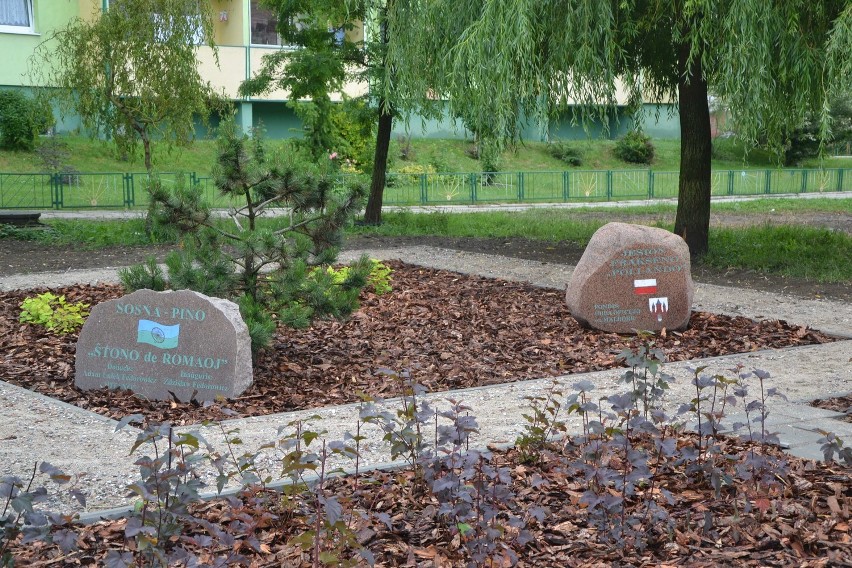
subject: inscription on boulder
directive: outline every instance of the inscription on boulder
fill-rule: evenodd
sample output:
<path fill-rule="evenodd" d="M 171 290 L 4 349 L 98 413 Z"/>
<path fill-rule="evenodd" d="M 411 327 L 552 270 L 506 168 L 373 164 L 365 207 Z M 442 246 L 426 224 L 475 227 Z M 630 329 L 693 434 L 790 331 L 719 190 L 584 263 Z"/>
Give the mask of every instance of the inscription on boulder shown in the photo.
<path fill-rule="evenodd" d="M 161 292 L 140 290 L 121 298 L 104 302 L 94 307 L 79 335 L 75 363 L 75 385 L 85 390 L 103 387 L 129 389 L 149 399 L 170 400 L 172 392 L 179 400 L 212 400 L 218 397 L 233 398 L 252 384 L 252 363 L 248 330 L 240 315 L 238 305 L 228 300 L 214 298 L 189 290 Z"/>
<path fill-rule="evenodd" d="M 683 329 L 688 326 L 694 291 L 688 246 L 680 237 L 663 229 L 622 223 L 608 223 L 594 234 L 575 269 L 566 291 L 566 299 L 570 312 L 582 325 L 610 332 L 629 333 L 639 330 Z"/>

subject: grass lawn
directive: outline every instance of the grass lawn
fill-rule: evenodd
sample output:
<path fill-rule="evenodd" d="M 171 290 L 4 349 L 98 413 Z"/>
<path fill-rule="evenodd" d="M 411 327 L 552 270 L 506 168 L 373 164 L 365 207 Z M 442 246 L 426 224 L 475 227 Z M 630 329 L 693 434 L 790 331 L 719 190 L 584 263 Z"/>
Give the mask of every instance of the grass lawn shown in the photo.
<path fill-rule="evenodd" d="M 852 237 L 825 229 L 769 225 L 740 228 L 713 228 L 710 234 L 710 252 L 702 259 L 705 264 L 720 268 L 731 267 L 832 282 L 852 281 Z M 434 235 L 457 237 L 523 238 L 556 242 L 570 241 L 585 245 L 597 229 L 608 221 L 607 213 L 624 214 L 625 208 L 563 209 L 541 209 L 513 212 L 439 213 L 386 212 L 383 216 L 384 222 L 380 227 L 350 227 L 349 235 L 415 236 Z M 120 221 L 50 220 L 51 231 L 38 233 L 7 230 L 6 236 L 25 236 L 59 244 L 75 244 L 96 248 L 112 245 L 144 245 L 152 243 L 145 237 L 143 223 L 141 218 Z M 844 199 L 764 199 L 714 204 L 713 211 L 746 216 L 788 212 L 816 212 L 852 214 L 852 198 Z M 657 215 L 662 219 L 673 219 L 675 207 L 672 203 L 629 208 L 629 213 Z M 263 219 L 266 225 L 276 224 L 275 219 Z M 673 228 L 662 221 L 656 224 L 667 229 Z"/>

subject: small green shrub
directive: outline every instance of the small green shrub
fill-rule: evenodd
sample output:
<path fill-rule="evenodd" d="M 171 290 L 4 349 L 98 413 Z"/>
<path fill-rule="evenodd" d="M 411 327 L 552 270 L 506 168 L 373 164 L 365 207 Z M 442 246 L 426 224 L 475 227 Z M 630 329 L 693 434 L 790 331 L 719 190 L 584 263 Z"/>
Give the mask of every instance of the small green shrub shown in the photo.
<path fill-rule="evenodd" d="M 88 304 L 80 302 L 72 304 L 67 303 L 65 296 L 58 296 L 49 292 L 46 292 L 38 296 L 25 299 L 21 305 L 20 322 L 44 326 L 49 330 L 62 334 L 71 333 L 75 331 L 83 325 L 85 318 L 89 315 Z"/>
<path fill-rule="evenodd" d="M 367 279 L 367 285 L 372 288 L 376 295 L 382 295 L 392 290 L 390 283 L 391 279 L 392 269 L 380 261 L 374 259 L 370 259 L 371 269 Z M 348 265 L 337 269 L 329 267 L 325 270 L 331 277 L 333 284 L 342 284 L 350 277 L 351 269 Z"/>
<path fill-rule="evenodd" d="M 429 165 L 434 168 L 436 172 L 446 173 L 452 171 L 448 161 L 444 155 L 440 154 L 431 154 L 429 161 Z"/>
<path fill-rule="evenodd" d="M 481 163 L 481 168 L 483 172 L 496 172 L 500 171 L 501 148 L 499 143 L 496 139 L 486 138 L 482 138 L 479 144 L 479 159 Z"/>
<path fill-rule="evenodd" d="M 394 173 L 401 174 L 412 174 L 404 178 L 400 175 L 398 180 L 416 184 L 419 183 L 421 174 L 433 174 L 438 171 L 431 165 L 411 164 L 407 164 L 397 169 Z M 397 181 L 396 176 L 389 176 L 388 179 L 390 187 Z"/>
<path fill-rule="evenodd" d="M 34 149 L 36 136 L 39 132 L 47 130 L 53 123 L 53 117 L 50 108 L 42 102 L 26 97 L 22 92 L 8 90 L 0 92 L 0 149 L 30 151 Z"/>
<path fill-rule="evenodd" d="M 642 132 L 637 130 L 634 130 L 629 132 L 617 141 L 614 149 L 614 153 L 616 157 L 626 162 L 642 164 L 650 164 L 654 157 L 655 153 L 655 148 L 650 138 Z"/>
<path fill-rule="evenodd" d="M 119 269 L 119 278 L 126 290 L 134 290 L 147 289 L 155 291 L 163 291 L 167 289 L 168 284 L 164 272 L 157 263 L 156 258 L 150 256 L 144 263 L 125 268 Z"/>
<path fill-rule="evenodd" d="M 582 151 L 569 143 L 561 140 L 556 140 L 548 144 L 547 149 L 551 156 L 562 161 L 570 166 L 581 166 L 583 162 L 582 155 Z"/>

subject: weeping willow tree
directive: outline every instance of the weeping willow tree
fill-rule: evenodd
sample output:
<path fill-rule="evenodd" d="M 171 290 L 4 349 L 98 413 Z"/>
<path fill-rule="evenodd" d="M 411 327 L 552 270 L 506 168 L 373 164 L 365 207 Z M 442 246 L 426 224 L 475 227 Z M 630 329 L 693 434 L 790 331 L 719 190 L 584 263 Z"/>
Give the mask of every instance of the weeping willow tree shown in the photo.
<path fill-rule="evenodd" d="M 153 140 L 182 145 L 192 140 L 196 117 L 206 118 L 215 99 L 209 83 L 198 73 L 197 44 L 205 44 L 216 52 L 212 40 L 213 26 L 209 3 L 196 0 L 112 0 L 107 10 L 88 19 L 74 19 L 65 26 L 50 33 L 37 48 L 30 62 L 30 72 L 34 83 L 53 87 L 44 93 L 56 100 L 63 114 L 76 114 L 90 134 L 109 136 L 122 156 L 132 156 L 141 143 L 144 163 L 149 175 L 153 174 Z"/>
<path fill-rule="evenodd" d="M 388 19 L 392 41 L 388 47 L 387 64 L 394 71 L 386 87 L 386 97 L 402 112 L 426 99 L 443 96 L 451 106 L 509 138 L 516 132 L 519 116 L 546 118 L 569 105 L 579 105 L 584 122 L 613 111 L 619 89 L 625 89 L 632 107 L 640 110 L 642 100 L 678 101 L 681 127 L 681 163 L 675 231 L 685 239 L 694 257 L 707 252 L 711 193 L 711 137 L 707 93 L 712 92 L 727 102 L 741 137 L 753 145 L 759 138 L 781 148 L 786 134 L 813 111 L 821 117 L 820 134 L 825 138 L 831 129 L 827 102 L 835 91 L 852 81 L 849 55 L 852 51 L 852 3 L 845 0 L 488 0 L 399 0 L 391 7 Z"/>

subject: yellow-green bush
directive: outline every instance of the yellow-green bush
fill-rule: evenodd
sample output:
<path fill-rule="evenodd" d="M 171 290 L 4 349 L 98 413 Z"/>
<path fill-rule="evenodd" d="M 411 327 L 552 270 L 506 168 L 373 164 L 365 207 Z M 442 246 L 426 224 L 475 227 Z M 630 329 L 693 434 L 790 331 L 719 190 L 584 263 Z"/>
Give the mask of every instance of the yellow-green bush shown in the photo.
<path fill-rule="evenodd" d="M 82 326 L 89 313 L 89 305 L 81 302 L 69 304 L 66 300 L 64 295 L 58 296 L 49 292 L 46 292 L 38 296 L 24 299 L 21 306 L 20 322 L 43 326 L 52 331 L 62 334 L 70 333 L 75 331 Z"/>

